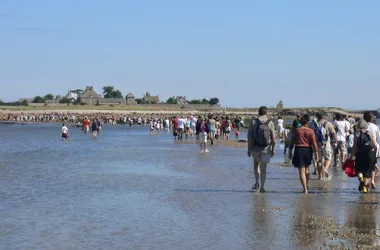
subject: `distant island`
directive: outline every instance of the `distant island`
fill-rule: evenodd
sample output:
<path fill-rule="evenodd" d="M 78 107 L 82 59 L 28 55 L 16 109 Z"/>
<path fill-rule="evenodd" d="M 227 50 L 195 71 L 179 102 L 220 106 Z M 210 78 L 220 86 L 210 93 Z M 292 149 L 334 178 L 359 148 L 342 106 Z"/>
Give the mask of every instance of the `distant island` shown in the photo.
<path fill-rule="evenodd" d="M 32 113 L 53 112 L 90 113 L 121 113 L 125 112 L 144 113 L 180 113 L 184 114 L 199 113 L 231 114 L 244 115 L 246 116 L 257 115 L 258 108 L 237 108 L 223 107 L 220 105 L 218 97 L 188 100 L 185 96 L 176 96 L 170 97 L 165 101 L 160 101 L 159 95 L 152 95 L 148 92 L 140 98 L 137 98 L 130 92 L 124 97 L 120 90 L 116 90 L 113 86 L 104 86 L 102 94 L 98 94 L 95 90 L 93 86 L 87 86 L 83 89 L 69 89 L 66 95 L 59 95 L 47 94 L 30 98 L 19 98 L 19 100 L 14 102 L 2 102 L 0 99 L 0 113 L 4 114 L 9 113 L 32 112 Z M 292 117 L 299 113 L 308 113 L 314 116 L 316 112 L 324 113 L 331 118 L 337 113 L 340 113 L 353 116 L 361 116 L 364 111 L 350 111 L 335 107 L 285 108 L 283 100 L 280 100 L 276 105 L 268 107 L 270 112 L 273 116 L 278 115 L 285 117 Z M 380 116 L 378 110 L 370 110 L 378 117 Z"/>
<path fill-rule="evenodd" d="M 85 89 L 69 89 L 66 95 L 58 95 L 48 94 L 27 98 L 21 98 L 17 101 L 8 103 L 0 103 L 1 105 L 12 106 L 37 106 L 42 107 L 53 106 L 57 107 L 66 105 L 81 106 L 93 105 L 98 106 L 125 106 L 148 105 L 177 105 L 178 107 L 207 108 L 220 109 L 219 98 L 215 97 L 208 99 L 197 99 L 189 100 L 184 96 L 169 97 L 166 101 L 160 101 L 159 95 L 152 95 L 148 92 L 140 98 L 137 98 L 130 92 L 124 97 L 120 90 L 115 90 L 114 86 L 104 86 L 102 94 L 98 94 L 95 90 L 93 86 L 86 86 Z"/>

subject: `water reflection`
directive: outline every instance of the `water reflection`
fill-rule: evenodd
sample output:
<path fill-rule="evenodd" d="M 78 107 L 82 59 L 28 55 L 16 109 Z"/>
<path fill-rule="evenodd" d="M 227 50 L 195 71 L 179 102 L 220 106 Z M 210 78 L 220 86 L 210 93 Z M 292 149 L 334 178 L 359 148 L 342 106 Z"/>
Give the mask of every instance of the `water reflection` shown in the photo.
<path fill-rule="evenodd" d="M 298 210 L 298 214 L 294 217 L 293 226 L 293 235 L 294 239 L 298 242 L 299 246 L 306 247 L 314 246 L 317 240 L 317 234 L 318 228 L 314 217 L 311 217 L 309 212 L 312 208 L 311 197 L 310 195 L 301 195 L 297 206 Z"/>
<path fill-rule="evenodd" d="M 267 242 L 266 241 L 270 242 L 270 238 L 273 238 L 274 236 L 273 220 L 269 214 L 267 210 L 268 204 L 266 195 L 260 194 L 256 194 L 255 192 L 252 196 L 252 200 L 251 204 L 252 208 L 250 218 L 250 222 L 249 235 L 251 236 L 249 245 L 255 246 L 255 248 L 265 248 Z"/>
<path fill-rule="evenodd" d="M 370 234 L 370 235 L 379 234 L 379 231 L 377 219 L 377 211 L 379 207 L 378 197 L 374 194 L 368 194 L 366 195 L 359 195 L 355 201 L 348 204 L 345 209 L 345 213 L 346 217 L 345 222 L 345 226 L 351 228 L 355 228 L 356 232 L 363 235 Z M 377 238 L 375 239 L 371 237 L 363 237 L 363 239 L 358 239 L 359 244 L 363 244 L 368 246 L 380 246 L 380 239 Z"/>

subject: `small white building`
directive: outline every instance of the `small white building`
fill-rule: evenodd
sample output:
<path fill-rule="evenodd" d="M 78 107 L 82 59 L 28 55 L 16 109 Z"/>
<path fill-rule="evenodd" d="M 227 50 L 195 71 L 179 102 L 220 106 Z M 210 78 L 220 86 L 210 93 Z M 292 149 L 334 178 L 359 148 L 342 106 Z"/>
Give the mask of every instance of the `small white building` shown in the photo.
<path fill-rule="evenodd" d="M 68 99 L 74 99 L 72 100 L 77 101 L 78 97 L 78 95 L 75 91 L 74 93 L 71 89 L 69 89 L 67 95 L 64 97 Z"/>

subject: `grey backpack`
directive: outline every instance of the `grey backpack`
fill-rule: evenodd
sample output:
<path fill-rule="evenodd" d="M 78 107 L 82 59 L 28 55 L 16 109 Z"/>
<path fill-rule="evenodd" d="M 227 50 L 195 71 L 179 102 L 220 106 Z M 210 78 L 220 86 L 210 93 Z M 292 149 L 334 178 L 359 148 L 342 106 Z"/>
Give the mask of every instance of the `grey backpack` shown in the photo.
<path fill-rule="evenodd" d="M 272 133 L 270 128 L 269 127 L 269 123 L 272 122 L 268 119 L 265 123 L 263 123 L 258 119 L 256 119 L 256 128 L 254 132 L 254 146 L 262 147 L 266 147 L 270 145 L 271 139 L 271 135 Z"/>

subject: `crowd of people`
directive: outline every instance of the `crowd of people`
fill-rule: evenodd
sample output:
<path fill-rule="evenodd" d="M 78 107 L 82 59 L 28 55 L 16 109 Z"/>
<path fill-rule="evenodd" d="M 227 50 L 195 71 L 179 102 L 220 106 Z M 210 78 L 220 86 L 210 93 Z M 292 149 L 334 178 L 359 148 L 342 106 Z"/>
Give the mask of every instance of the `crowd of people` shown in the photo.
<path fill-rule="evenodd" d="M 164 120 L 156 119 L 150 121 L 151 135 L 156 128 L 162 124 L 162 127 L 167 131 L 172 131 L 175 140 L 182 141 L 185 136 L 185 138 L 194 137 L 200 142 L 201 153 L 208 152 L 207 144 L 209 139 L 212 145 L 213 143 L 221 138 L 228 140 L 230 139 L 230 135 L 233 131 L 235 133 L 235 137 L 238 141 L 240 134 L 240 129 L 245 127 L 245 123 L 243 117 L 236 117 L 232 119 L 228 116 L 214 116 L 212 113 L 206 116 L 202 115 L 196 116 L 193 115 L 189 116 L 173 116 L 171 120 L 165 118 Z"/>
<path fill-rule="evenodd" d="M 308 193 L 308 184 L 310 176 L 310 166 L 314 164 L 314 174 L 318 176 L 318 180 L 331 179 L 332 176 L 329 169 L 334 159 L 334 166 L 343 166 L 347 159 L 355 160 L 355 166 L 359 183 L 359 191 L 366 193 L 371 189 L 376 189 L 376 172 L 378 171 L 377 160 L 380 156 L 379 152 L 380 138 L 380 131 L 373 113 L 369 112 L 365 112 L 362 119 L 358 118 L 348 117 L 343 114 L 337 114 L 334 120 L 329 122 L 323 114 L 317 113 L 316 118 L 312 119 L 308 114 L 298 115 L 291 127 L 283 128 L 283 121 L 281 117 L 277 120 L 277 130 L 276 132 L 274 122 L 267 118 L 267 108 L 263 106 L 259 110 L 259 118 L 253 119 L 248 131 L 248 156 L 253 158 L 253 162 L 255 178 L 255 182 L 252 188 L 261 192 L 265 192 L 264 186 L 266 179 L 266 168 L 271 159 L 275 154 L 276 136 L 280 136 L 285 145 L 284 155 L 289 148 L 289 158 L 294 166 L 299 169 L 299 176 L 303 189 L 303 193 Z"/>
<path fill-rule="evenodd" d="M 62 130 L 62 137 L 65 141 L 69 137 L 66 122 L 71 122 L 71 126 L 81 127 L 85 134 L 90 133 L 90 128 L 94 138 L 99 134 L 103 124 L 112 124 L 114 127 L 116 124 L 129 125 L 131 128 L 135 126 L 149 126 L 151 135 L 159 134 L 161 131 L 172 132 L 175 140 L 181 141 L 185 138 L 193 137 L 201 141 L 201 152 L 208 152 L 207 145 L 207 140 L 211 140 L 211 145 L 220 138 L 229 139 L 231 131 L 235 133 L 236 139 L 239 139 L 240 133 L 240 128 L 245 127 L 244 118 L 237 116 L 231 119 L 227 116 L 215 116 L 210 114 L 206 116 L 202 115 L 197 116 L 193 115 L 183 116 L 172 116 L 169 121 L 169 117 L 144 117 L 126 116 L 128 115 L 120 116 L 111 115 L 108 118 L 104 117 L 92 116 L 90 119 L 87 115 L 77 120 L 74 114 L 69 121 L 66 116 L 60 117 L 59 121 L 63 121 Z M 25 114 L 22 119 L 27 119 Z"/>
<path fill-rule="evenodd" d="M 343 166 L 347 159 L 354 160 L 359 184 L 358 191 L 365 193 L 376 188 L 376 173 L 379 169 L 377 165 L 377 160 L 380 156 L 380 131 L 373 113 L 365 112 L 362 118 L 355 118 L 341 114 L 336 114 L 335 120 L 329 121 L 323 114 L 317 113 L 315 118 L 311 118 L 308 114 L 299 114 L 290 126 L 286 126 L 282 116 L 278 117 L 276 127 L 273 121 L 268 117 L 267 108 L 263 106 L 259 110 L 259 116 L 254 118 L 249 126 L 247 138 L 248 146 L 248 156 L 253 158 L 253 167 L 256 180 L 251 189 L 265 193 L 266 169 L 271 159 L 275 154 L 277 137 L 285 144 L 284 155 L 288 152 L 288 156 L 294 166 L 298 168 L 300 181 L 302 185 L 304 194 L 309 192 L 310 167 L 314 166 L 313 174 L 318 176 L 318 180 L 328 180 L 332 178 L 330 170 L 331 166 L 336 167 Z M 195 138 L 199 141 L 201 153 L 208 153 L 208 140 L 213 144 L 220 139 L 230 140 L 230 136 L 233 132 L 238 140 L 240 136 L 240 129 L 245 127 L 244 119 L 240 117 L 231 118 L 225 115 L 216 116 L 212 114 L 195 116 L 196 115 L 165 117 L 137 117 L 127 116 L 93 117 L 89 119 L 86 115 L 81 122 L 77 121 L 74 113 L 70 116 L 63 114 L 46 114 L 37 116 L 21 115 L 15 119 L 26 121 L 64 121 L 79 122 L 84 133 L 91 133 L 95 139 L 101 131 L 103 124 L 108 123 L 114 125 L 120 123 L 131 126 L 149 126 L 151 135 L 159 134 L 161 131 L 172 132 L 175 141 L 181 141 L 185 138 Z M 69 136 L 68 127 L 63 123 L 62 128 L 62 137 L 65 141 Z"/>

